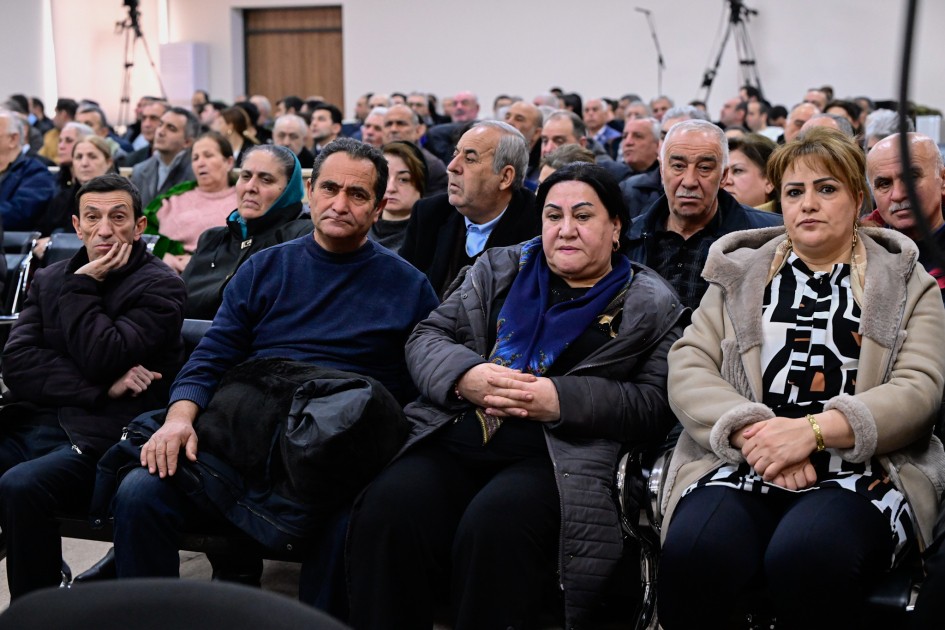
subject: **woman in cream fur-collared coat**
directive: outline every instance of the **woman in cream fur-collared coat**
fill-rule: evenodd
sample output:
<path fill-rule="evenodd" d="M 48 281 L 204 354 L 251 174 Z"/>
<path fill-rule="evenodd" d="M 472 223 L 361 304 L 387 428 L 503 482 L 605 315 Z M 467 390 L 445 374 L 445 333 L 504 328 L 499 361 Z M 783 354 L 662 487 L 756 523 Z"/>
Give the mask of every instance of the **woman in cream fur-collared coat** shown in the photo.
<path fill-rule="evenodd" d="M 659 615 L 663 628 L 730 627 L 747 611 L 769 608 L 781 627 L 854 627 L 871 582 L 907 554 L 921 550 L 930 537 L 945 479 L 945 455 L 940 441 L 931 434 L 939 410 L 945 379 L 945 311 L 937 285 L 918 263 L 914 242 L 890 229 L 855 229 L 857 210 L 867 190 L 862 152 L 850 141 L 831 130 L 816 129 L 772 155 L 768 176 L 778 189 L 786 227 L 732 233 L 714 244 L 702 275 L 711 283 L 691 325 L 670 352 L 669 400 L 684 429 L 668 469 L 662 508 L 666 511 L 665 540 L 659 580 Z"/>

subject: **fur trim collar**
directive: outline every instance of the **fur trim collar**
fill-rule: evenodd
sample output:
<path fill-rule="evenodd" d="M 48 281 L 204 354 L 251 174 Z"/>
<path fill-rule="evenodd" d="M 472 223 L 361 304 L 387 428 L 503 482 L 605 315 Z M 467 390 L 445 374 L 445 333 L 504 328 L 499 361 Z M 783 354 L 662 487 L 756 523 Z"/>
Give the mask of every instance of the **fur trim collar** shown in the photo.
<path fill-rule="evenodd" d="M 712 245 L 702 275 L 709 282 L 719 285 L 723 292 L 727 308 L 735 330 L 740 353 L 762 343 L 761 318 L 752 315 L 761 312 L 763 292 L 780 245 L 786 238 L 786 230 L 781 227 L 732 232 Z M 859 232 L 866 258 L 859 263 L 864 267 L 860 333 L 888 349 L 896 344 L 898 326 L 906 300 L 906 285 L 917 262 L 918 248 L 908 237 L 892 230 L 881 228 L 861 228 Z"/>

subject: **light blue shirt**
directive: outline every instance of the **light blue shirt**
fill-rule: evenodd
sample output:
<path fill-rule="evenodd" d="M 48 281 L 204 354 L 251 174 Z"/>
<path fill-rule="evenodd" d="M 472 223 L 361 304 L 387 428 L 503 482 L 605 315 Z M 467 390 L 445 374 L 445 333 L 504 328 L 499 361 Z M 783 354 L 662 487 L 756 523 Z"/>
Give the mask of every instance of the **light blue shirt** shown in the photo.
<path fill-rule="evenodd" d="M 484 250 L 487 241 L 495 226 L 507 210 L 507 206 L 495 219 L 483 224 L 476 224 L 472 222 L 466 216 L 464 219 L 466 226 L 466 242 L 465 247 L 467 255 L 471 257 L 478 255 Z"/>

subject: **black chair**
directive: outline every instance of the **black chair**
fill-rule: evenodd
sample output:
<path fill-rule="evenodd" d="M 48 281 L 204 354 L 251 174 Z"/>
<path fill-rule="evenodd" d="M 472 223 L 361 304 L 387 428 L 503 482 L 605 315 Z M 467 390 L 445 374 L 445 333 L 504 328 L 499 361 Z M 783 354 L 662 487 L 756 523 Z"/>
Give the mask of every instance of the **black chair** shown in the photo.
<path fill-rule="evenodd" d="M 62 232 L 51 235 L 49 243 L 45 251 L 44 258 L 44 265 L 48 266 L 60 261 L 70 259 L 82 246 L 82 240 L 74 233 L 70 233 Z"/>
<path fill-rule="evenodd" d="M 318 610 L 284 596 L 254 588 L 222 582 L 203 582 L 174 579 L 136 579 L 87 584 L 80 587 L 46 589 L 32 593 L 16 601 L 0 617 L 0 630 L 45 630 L 51 628 L 66 630 L 116 630 L 128 628 L 139 630 L 167 630 L 171 628 L 199 628 L 203 630 L 254 630 L 261 628 L 276 630 L 293 630 L 300 628 L 315 630 L 343 630 L 348 627 Z"/>
<path fill-rule="evenodd" d="M 29 281 L 32 272 L 34 259 L 32 252 L 34 246 L 41 233 L 37 231 L 15 231 L 3 233 L 3 249 L 6 268 L 2 313 L 0 317 L 0 325 L 9 324 L 16 320 L 17 315 L 25 300 Z"/>

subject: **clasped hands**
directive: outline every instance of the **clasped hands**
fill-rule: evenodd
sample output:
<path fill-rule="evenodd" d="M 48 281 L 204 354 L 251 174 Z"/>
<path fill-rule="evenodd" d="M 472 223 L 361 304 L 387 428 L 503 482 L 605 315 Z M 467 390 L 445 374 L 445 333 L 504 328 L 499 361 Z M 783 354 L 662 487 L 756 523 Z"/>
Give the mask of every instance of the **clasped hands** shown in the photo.
<path fill-rule="evenodd" d="M 558 393 L 552 381 L 548 378 L 525 373 L 492 363 L 482 363 L 468 370 L 457 382 L 457 391 L 462 397 L 476 405 L 484 408 L 487 414 L 499 417 L 512 417 L 546 422 L 555 421 L 560 417 Z"/>
<path fill-rule="evenodd" d="M 730 441 L 735 448 L 739 448 L 751 467 L 767 481 L 790 490 L 799 490 L 812 486 L 817 480 L 816 472 L 810 461 L 810 454 L 816 450 L 817 444 L 815 434 L 806 418 L 794 418 L 776 417 L 746 426 L 733 434 Z"/>

